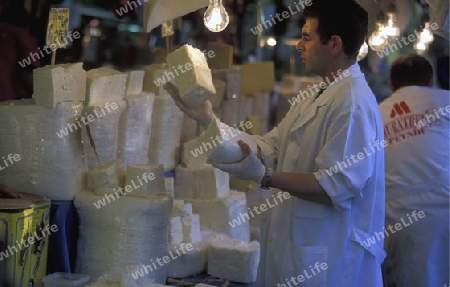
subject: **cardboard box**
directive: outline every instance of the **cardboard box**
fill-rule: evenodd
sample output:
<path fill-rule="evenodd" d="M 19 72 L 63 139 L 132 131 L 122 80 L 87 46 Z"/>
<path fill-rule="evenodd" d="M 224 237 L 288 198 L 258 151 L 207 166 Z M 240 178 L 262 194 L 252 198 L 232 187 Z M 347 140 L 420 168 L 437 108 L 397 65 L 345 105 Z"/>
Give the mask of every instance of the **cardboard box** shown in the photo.
<path fill-rule="evenodd" d="M 1 199 L 0 202 L 0 286 L 17 287 L 29 286 L 29 272 L 31 264 L 30 255 L 32 246 L 28 245 L 28 239 L 31 235 L 32 231 L 33 215 L 33 202 L 22 199 Z"/>

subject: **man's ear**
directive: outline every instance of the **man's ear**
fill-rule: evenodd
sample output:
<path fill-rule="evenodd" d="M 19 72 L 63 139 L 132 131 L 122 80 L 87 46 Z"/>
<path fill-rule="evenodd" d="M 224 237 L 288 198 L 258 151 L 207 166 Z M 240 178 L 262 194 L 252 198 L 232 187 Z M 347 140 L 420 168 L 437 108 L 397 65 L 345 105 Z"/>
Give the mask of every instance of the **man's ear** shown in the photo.
<path fill-rule="evenodd" d="M 433 87 L 433 81 L 434 83 L 433 78 L 434 77 L 430 77 L 428 85 L 428 87 Z"/>
<path fill-rule="evenodd" d="M 336 55 L 341 51 L 343 50 L 343 43 L 341 37 L 336 35 L 334 35 L 330 38 L 329 43 L 331 50 L 332 55 Z"/>

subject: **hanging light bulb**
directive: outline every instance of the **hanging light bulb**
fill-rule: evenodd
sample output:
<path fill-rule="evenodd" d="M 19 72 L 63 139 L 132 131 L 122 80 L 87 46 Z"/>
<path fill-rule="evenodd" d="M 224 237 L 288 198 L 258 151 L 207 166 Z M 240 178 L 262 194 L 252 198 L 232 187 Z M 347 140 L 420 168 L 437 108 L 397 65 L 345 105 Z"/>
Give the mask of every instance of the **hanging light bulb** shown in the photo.
<path fill-rule="evenodd" d="M 368 53 L 368 46 L 365 40 L 364 42 L 360 48 L 359 53 L 357 57 L 357 61 L 360 61 L 366 57 Z"/>
<path fill-rule="evenodd" d="M 422 55 L 428 50 L 428 46 L 427 44 L 420 41 L 419 41 L 414 44 L 414 49 L 416 50 L 417 54 Z"/>
<path fill-rule="evenodd" d="M 428 21 L 426 24 L 425 22 L 425 27 L 422 32 L 421 31 L 419 38 L 420 36 L 420 42 L 422 42 L 426 44 L 429 44 L 433 42 L 434 38 L 433 34 L 430 29 L 430 24 Z"/>
<path fill-rule="evenodd" d="M 383 29 L 384 34 L 388 37 L 388 41 L 391 41 L 396 39 L 400 34 L 400 29 L 397 24 L 396 21 L 396 7 L 394 3 L 392 2 L 391 1 L 387 8 L 387 19 Z"/>
<path fill-rule="evenodd" d="M 377 52 L 381 52 L 388 44 L 388 40 L 383 30 L 384 25 L 380 22 L 376 22 L 376 26 L 377 26 L 368 40 L 368 44 L 373 51 Z"/>
<path fill-rule="evenodd" d="M 388 37 L 388 40 L 393 40 L 397 38 L 400 34 L 400 30 L 396 23 L 396 17 L 395 13 L 388 13 L 387 15 L 388 19 L 386 25 L 385 24 L 383 30 L 384 34 Z"/>
<path fill-rule="evenodd" d="M 225 29 L 229 23 L 229 17 L 227 12 L 222 4 L 222 0 L 210 0 L 209 5 L 204 15 L 204 24 L 210 31 L 215 32 L 219 32 Z"/>

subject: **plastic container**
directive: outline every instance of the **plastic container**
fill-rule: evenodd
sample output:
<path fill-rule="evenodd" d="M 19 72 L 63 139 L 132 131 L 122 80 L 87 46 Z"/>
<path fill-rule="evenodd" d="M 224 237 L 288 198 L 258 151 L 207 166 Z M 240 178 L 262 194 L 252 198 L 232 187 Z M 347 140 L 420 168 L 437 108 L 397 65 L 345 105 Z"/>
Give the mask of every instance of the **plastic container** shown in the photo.
<path fill-rule="evenodd" d="M 57 272 L 59 273 L 54 273 L 50 275 L 48 275 L 43 278 L 44 286 L 47 287 L 82 287 L 86 286 L 90 279 L 90 275 L 80 274 L 75 274 L 65 273 Z"/>

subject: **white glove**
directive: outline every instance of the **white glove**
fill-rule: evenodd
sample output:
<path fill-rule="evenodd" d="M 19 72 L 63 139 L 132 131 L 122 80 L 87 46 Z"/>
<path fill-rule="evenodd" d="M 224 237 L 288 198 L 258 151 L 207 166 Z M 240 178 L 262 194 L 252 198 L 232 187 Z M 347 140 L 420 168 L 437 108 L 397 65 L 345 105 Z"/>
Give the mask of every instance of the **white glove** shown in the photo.
<path fill-rule="evenodd" d="M 260 183 L 264 175 L 265 171 L 265 167 L 255 154 L 251 150 L 249 145 L 242 141 L 237 141 L 242 151 L 243 155 L 243 159 L 237 162 L 229 164 L 226 164 L 210 162 L 213 166 L 223 171 L 228 173 L 237 179 L 254 181 Z"/>

